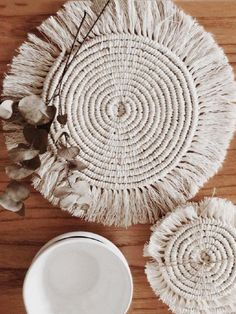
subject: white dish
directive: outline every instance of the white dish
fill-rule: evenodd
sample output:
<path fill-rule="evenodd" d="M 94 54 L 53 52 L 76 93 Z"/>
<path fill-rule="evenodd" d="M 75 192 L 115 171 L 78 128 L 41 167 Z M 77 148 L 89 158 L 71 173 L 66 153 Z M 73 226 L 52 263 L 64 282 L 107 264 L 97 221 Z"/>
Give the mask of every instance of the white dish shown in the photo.
<path fill-rule="evenodd" d="M 85 232 L 77 231 L 76 232 L 72 232 L 63 234 L 58 236 L 54 238 L 48 242 L 41 248 L 37 254 L 34 259 L 35 259 L 46 249 L 53 244 L 57 242 L 61 241 L 65 239 L 72 238 L 87 238 L 93 240 L 95 240 L 101 242 L 105 244 L 119 257 L 120 257 L 123 262 L 127 265 L 128 269 L 130 269 L 128 263 L 126 259 L 122 253 L 118 248 L 118 247 L 113 244 L 112 242 L 105 238 L 97 234 L 89 232 Z"/>
<path fill-rule="evenodd" d="M 104 238 L 90 233 L 74 232 L 76 233 L 65 234 L 52 240 L 42 248 L 36 256 L 26 276 L 23 289 L 23 295 L 27 313 L 32 314 L 123 314 L 127 312 L 131 302 L 133 293 L 133 286 L 131 273 L 127 262 L 121 252 L 111 242 Z"/>

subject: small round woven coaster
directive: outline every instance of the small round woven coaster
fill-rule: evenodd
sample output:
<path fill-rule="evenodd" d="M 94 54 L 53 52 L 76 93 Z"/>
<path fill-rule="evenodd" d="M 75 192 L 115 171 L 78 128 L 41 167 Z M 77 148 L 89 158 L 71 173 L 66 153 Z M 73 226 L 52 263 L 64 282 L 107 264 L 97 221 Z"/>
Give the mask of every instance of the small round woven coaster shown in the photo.
<path fill-rule="evenodd" d="M 11 72 L 4 80 L 4 95 L 19 98 L 32 94 L 40 95 L 46 103 L 51 98 L 51 105 L 56 106 L 61 113 L 68 115 L 68 122 L 63 129 L 59 121 L 54 121 L 51 130 L 48 152 L 42 157 L 42 163 L 39 173 L 42 179 L 34 178 L 34 186 L 50 201 L 75 215 L 90 221 L 127 226 L 134 223 L 154 222 L 162 213 L 194 196 L 202 185 L 216 172 L 223 161 L 235 126 L 235 107 L 232 103 L 236 98 L 236 88 L 232 70 L 222 50 L 217 45 L 212 37 L 190 17 L 186 15 L 169 0 L 138 1 L 111 0 L 90 33 L 89 31 L 99 15 L 91 1 L 75 1 L 67 3 L 57 14 L 44 22 L 38 29 L 48 40 L 43 40 L 33 35 L 29 35 L 29 40 L 20 49 L 20 54 L 13 60 Z M 85 170 L 68 172 L 63 161 L 56 157 L 60 146 L 57 140 L 64 131 L 70 136 L 63 144 L 80 147 L 79 159 L 87 166 Z M 75 186 L 71 191 L 72 197 L 63 201 L 54 195 L 54 191 L 58 186 L 71 187 L 69 179 L 72 175 L 73 182 L 79 180 L 88 183 L 91 203 L 85 208 L 81 208 L 79 199 L 80 195 Z M 64 71 L 72 44 L 85 13 L 86 17 L 81 29 L 75 49 L 71 54 L 71 60 L 65 74 Z M 14 146 L 21 135 L 7 138 L 8 147 Z M 60 98 L 53 96 L 61 80 L 61 93 Z M 77 50 L 82 41 L 81 49 Z"/>
<path fill-rule="evenodd" d="M 236 302 L 235 298 L 236 288 L 236 207 L 230 202 L 222 199 L 214 198 L 207 198 L 199 203 L 188 203 L 177 208 L 176 211 L 168 215 L 153 228 L 153 233 L 149 243 L 145 248 L 145 255 L 150 257 L 154 260 L 146 265 L 146 272 L 148 280 L 155 293 L 161 300 L 167 304 L 174 313 L 181 314 L 203 314 L 212 313 L 217 314 L 230 313 L 232 314 L 236 312 Z"/>

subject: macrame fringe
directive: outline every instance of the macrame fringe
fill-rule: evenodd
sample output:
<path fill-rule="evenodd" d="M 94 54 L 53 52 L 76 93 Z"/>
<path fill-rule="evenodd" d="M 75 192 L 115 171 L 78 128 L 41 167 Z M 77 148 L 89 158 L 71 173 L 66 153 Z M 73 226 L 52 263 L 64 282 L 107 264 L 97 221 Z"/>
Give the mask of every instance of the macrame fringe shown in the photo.
<path fill-rule="evenodd" d="M 236 285 L 230 293 L 226 295 L 222 295 L 220 298 L 216 297 L 210 300 L 208 297 L 196 300 L 197 299 L 184 298 L 177 293 L 172 286 L 167 278 L 171 275 L 171 271 L 166 265 L 166 277 L 165 274 L 165 270 L 160 265 L 161 261 L 163 261 L 167 246 L 167 242 L 180 231 L 183 226 L 194 224 L 194 221 L 205 218 L 217 221 L 219 225 L 227 226 L 229 232 L 230 228 L 235 231 L 236 225 L 236 208 L 234 204 L 224 199 L 216 198 L 206 198 L 199 203 L 187 203 L 176 208 L 173 214 L 169 214 L 157 223 L 152 229 L 153 232 L 149 243 L 144 247 L 144 256 L 153 258 L 153 261 L 147 263 L 145 271 L 149 282 L 156 295 L 165 303 L 169 306 L 171 311 L 176 314 L 216 314 L 230 314 L 235 313 L 236 309 L 235 295 L 236 291 Z M 189 234 L 189 238 L 193 235 Z M 208 232 L 211 236 L 211 231 Z"/>
<path fill-rule="evenodd" d="M 127 190 L 106 190 L 92 185 L 93 204 L 83 218 L 101 223 L 128 226 L 134 223 L 154 222 L 160 215 L 179 204 L 194 196 L 207 179 L 215 174 L 224 160 L 226 151 L 235 129 L 236 108 L 235 104 L 236 96 L 236 87 L 232 70 L 222 50 L 216 44 L 211 34 L 206 33 L 202 27 L 195 21 L 180 10 L 169 0 L 144 1 L 128 0 L 113 0 L 108 7 L 91 33 L 89 39 L 105 34 L 116 33 L 134 34 L 147 37 L 168 48 L 184 62 L 194 80 L 199 101 L 199 127 L 196 131 L 190 148 L 177 167 L 164 178 L 154 184 Z M 57 16 L 48 18 L 38 29 L 46 39 L 43 40 L 34 35 L 29 35 L 28 41 L 21 46 L 19 53 L 14 59 L 9 73 L 4 80 L 3 96 L 19 99 L 30 94 L 42 95 L 44 83 L 51 68 L 59 56 L 66 55 L 70 49 L 75 35 L 84 13 L 87 12 L 86 22 L 83 26 L 78 40 L 81 42 L 95 19 L 98 13 L 94 11 L 92 1 L 73 1 L 66 4 L 63 9 L 58 12 Z M 53 157 L 53 153 L 47 152 L 42 160 L 42 166 L 39 172 L 43 180 L 34 179 L 34 187 L 54 204 L 58 205 L 58 200 L 53 195 L 54 188 L 66 174 L 61 164 Z M 7 143 L 11 146 L 17 139 L 14 135 L 11 139 L 8 135 Z M 200 127 L 204 121 L 205 128 Z M 76 209 L 72 214 L 77 215 Z"/>

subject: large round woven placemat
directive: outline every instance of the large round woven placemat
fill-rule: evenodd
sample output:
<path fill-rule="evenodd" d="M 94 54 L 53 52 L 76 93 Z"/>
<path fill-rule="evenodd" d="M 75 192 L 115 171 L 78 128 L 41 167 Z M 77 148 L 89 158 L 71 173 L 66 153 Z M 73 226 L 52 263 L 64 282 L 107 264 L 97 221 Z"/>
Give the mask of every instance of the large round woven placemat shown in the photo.
<path fill-rule="evenodd" d="M 232 70 L 227 59 L 210 34 L 168 0 L 139 1 L 112 0 L 76 55 L 72 53 L 73 59 L 62 80 L 60 103 L 57 97 L 51 103 L 68 115 L 68 122 L 64 129 L 70 136 L 66 145 L 81 147 L 79 159 L 88 167 L 80 172 L 68 173 L 62 160 L 57 159 L 58 144 L 56 140 L 62 131 L 61 125 L 55 120 L 50 133 L 50 146 L 47 153 L 43 156 L 39 174 L 42 179 L 35 178 L 34 186 L 49 200 L 76 215 L 91 221 L 127 226 L 133 223 L 154 222 L 162 213 L 194 196 L 198 190 L 218 169 L 224 159 L 235 125 L 235 107 L 232 103 L 236 98 L 236 89 Z M 78 39 L 77 48 L 98 16 L 98 7 L 87 1 L 74 1 L 66 4 L 56 17 L 49 18 L 38 28 L 47 40 L 43 40 L 33 35 L 29 35 L 29 40 L 20 49 L 20 54 L 13 60 L 11 72 L 4 80 L 4 96 L 20 98 L 30 94 L 39 95 L 46 101 L 55 94 L 55 90 L 61 78 L 74 38 L 85 12 L 87 16 Z M 72 201 L 61 202 L 54 194 L 55 188 L 59 186 L 67 186 L 70 175 L 88 183 L 90 187 L 91 205 L 84 210 L 79 204 Z M 6 139 L 9 147 L 15 146 L 17 136 Z"/>
<path fill-rule="evenodd" d="M 175 212 L 170 214 L 154 227 L 150 242 L 147 246 L 145 251 L 146 255 L 150 256 L 155 260 L 147 264 L 146 271 L 148 279 L 154 291 L 170 308 L 175 314 L 211 314 L 236 313 L 236 302 L 235 298 L 236 288 L 236 207 L 230 202 L 222 199 L 210 198 L 198 203 L 190 203 L 179 207 Z"/>

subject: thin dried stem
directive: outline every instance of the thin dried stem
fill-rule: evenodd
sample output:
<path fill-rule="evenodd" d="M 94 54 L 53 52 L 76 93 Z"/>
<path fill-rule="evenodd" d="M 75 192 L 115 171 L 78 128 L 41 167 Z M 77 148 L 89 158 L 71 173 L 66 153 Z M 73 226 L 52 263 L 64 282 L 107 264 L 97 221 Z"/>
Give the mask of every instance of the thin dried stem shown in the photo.
<path fill-rule="evenodd" d="M 55 90 L 55 91 L 52 96 L 47 102 L 47 105 L 51 103 L 51 102 L 55 97 L 60 96 L 62 83 L 63 81 L 64 76 L 67 70 L 70 65 L 70 59 L 72 55 L 75 45 L 80 33 L 81 29 L 86 17 L 87 13 L 85 12 L 84 11 L 84 15 L 79 26 L 75 37 L 72 45 L 68 56 L 67 59 L 63 72 Z M 59 87 L 59 92 L 58 90 Z"/>
<path fill-rule="evenodd" d="M 101 11 L 97 18 L 94 22 L 90 29 L 84 38 L 76 53 L 74 57 L 76 57 L 77 56 L 79 51 L 80 51 L 81 47 L 86 40 L 88 38 L 92 31 L 95 26 L 102 15 L 111 1 L 112 0 L 108 0 Z M 73 61 L 72 59 L 71 63 Z M 71 64 L 70 62 L 69 66 Z"/>
<path fill-rule="evenodd" d="M 83 39 L 76 52 L 72 59 L 71 58 L 76 43 L 80 33 L 82 27 L 85 20 L 86 16 L 87 13 L 85 12 L 78 29 L 68 56 L 66 64 L 60 79 L 55 90 L 55 91 L 52 96 L 47 102 L 47 104 L 50 104 L 52 100 L 56 97 L 60 97 L 61 93 L 61 89 L 64 76 L 66 73 L 66 72 L 74 60 L 77 56 L 82 46 L 87 39 L 91 33 L 93 29 L 104 12 L 111 1 L 112 0 L 108 0 L 101 11 L 92 25 L 88 32 Z M 59 87 L 59 91 L 58 89 Z"/>

